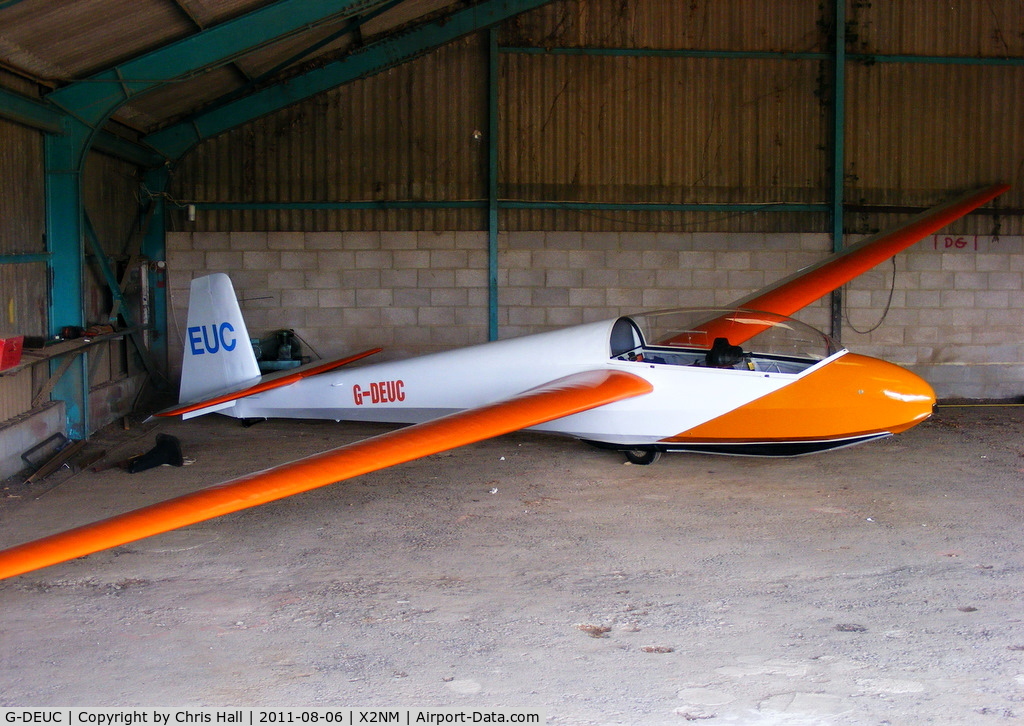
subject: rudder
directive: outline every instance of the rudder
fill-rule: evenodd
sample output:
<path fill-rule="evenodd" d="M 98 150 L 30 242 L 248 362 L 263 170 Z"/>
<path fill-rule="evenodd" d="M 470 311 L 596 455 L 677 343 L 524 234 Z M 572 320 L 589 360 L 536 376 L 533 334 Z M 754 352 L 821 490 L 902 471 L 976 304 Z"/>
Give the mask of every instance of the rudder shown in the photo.
<path fill-rule="evenodd" d="M 189 403 L 251 385 L 261 377 L 258 365 L 230 278 L 224 272 L 192 279 L 186 332 L 183 349 L 182 372 L 179 399 L 179 403 Z"/>

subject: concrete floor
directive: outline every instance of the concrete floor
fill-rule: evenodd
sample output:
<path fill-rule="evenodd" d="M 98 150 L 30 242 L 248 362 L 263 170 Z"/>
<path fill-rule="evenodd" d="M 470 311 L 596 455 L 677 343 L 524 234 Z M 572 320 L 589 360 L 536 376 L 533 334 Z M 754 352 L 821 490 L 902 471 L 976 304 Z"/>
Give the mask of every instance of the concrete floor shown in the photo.
<path fill-rule="evenodd" d="M 568 440 L 525 434 L 512 435 L 0 582 L 0 706 L 455 706 L 467 708 L 544 707 L 550 724 L 955 724 L 1018 723 L 1024 708 L 1024 408 L 943 408 L 925 425 L 887 441 L 811 457 L 778 461 L 674 455 L 651 467 L 624 465 L 618 455 Z M 147 450 L 159 429 L 177 435 L 194 464 L 130 475 L 119 470 L 57 474 L 30 490 L 11 482 L 0 505 L 0 545 L 7 546 L 385 430 L 365 425 L 275 421 L 248 428 L 212 415 L 203 419 L 105 431 L 95 440 L 118 459 Z"/>

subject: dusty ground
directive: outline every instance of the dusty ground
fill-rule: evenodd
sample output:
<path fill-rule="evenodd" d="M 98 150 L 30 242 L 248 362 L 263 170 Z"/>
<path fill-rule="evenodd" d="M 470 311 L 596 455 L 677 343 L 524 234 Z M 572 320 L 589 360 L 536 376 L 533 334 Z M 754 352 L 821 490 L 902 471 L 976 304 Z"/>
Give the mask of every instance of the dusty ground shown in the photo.
<path fill-rule="evenodd" d="M 508 436 L 0 583 L 0 705 L 189 705 L 545 707 L 550 724 L 982 724 L 1017 723 L 1024 715 L 1024 408 L 946 408 L 919 428 L 886 442 L 806 458 L 777 461 L 674 455 L 651 467 L 625 466 L 619 456 L 571 441 L 524 434 Z M 271 421 L 245 430 L 234 421 L 213 416 L 189 422 L 102 432 L 98 440 L 122 458 L 148 449 L 158 429 L 177 434 L 194 465 L 130 475 L 118 470 L 57 475 L 29 491 L 12 484 L 0 506 L 0 545 L 6 546 L 383 430 L 363 425 Z"/>

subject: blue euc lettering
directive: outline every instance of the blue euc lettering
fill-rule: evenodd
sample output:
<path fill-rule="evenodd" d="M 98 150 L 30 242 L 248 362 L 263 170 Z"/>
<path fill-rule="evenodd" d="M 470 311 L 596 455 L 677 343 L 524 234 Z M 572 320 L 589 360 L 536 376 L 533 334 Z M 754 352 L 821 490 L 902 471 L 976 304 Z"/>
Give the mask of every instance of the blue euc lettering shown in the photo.
<path fill-rule="evenodd" d="M 224 350 L 229 352 L 235 349 L 237 342 L 236 338 L 232 337 L 229 341 L 225 336 L 225 331 L 235 332 L 233 326 L 227 322 L 223 322 L 219 328 L 219 338 Z"/>
<path fill-rule="evenodd" d="M 216 354 L 222 347 L 225 352 L 233 351 L 237 345 L 237 338 L 228 334 L 234 332 L 233 326 L 227 322 L 219 324 L 211 324 L 208 329 L 204 326 L 194 326 L 187 329 L 189 346 L 193 355 L 200 355 L 205 353 Z"/>
<path fill-rule="evenodd" d="M 202 328 L 204 347 L 209 353 L 214 354 L 218 351 L 220 347 L 217 335 L 217 330 L 215 325 L 210 325 L 210 332 L 212 335 L 213 342 L 211 347 L 210 337 L 205 326 Z"/>
<path fill-rule="evenodd" d="M 194 326 L 187 329 L 188 336 L 191 352 L 194 355 L 200 355 L 204 353 L 203 349 L 201 347 L 201 341 L 200 336 L 201 326 Z"/>

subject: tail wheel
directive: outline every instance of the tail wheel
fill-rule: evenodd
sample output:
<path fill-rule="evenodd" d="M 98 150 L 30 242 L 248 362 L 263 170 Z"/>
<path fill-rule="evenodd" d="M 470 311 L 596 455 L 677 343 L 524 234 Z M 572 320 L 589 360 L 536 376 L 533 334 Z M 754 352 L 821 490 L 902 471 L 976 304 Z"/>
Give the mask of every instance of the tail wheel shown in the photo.
<path fill-rule="evenodd" d="M 638 465 L 649 465 L 658 461 L 661 456 L 661 452 L 655 449 L 630 449 L 623 452 L 626 458 L 630 463 Z"/>

